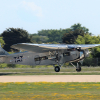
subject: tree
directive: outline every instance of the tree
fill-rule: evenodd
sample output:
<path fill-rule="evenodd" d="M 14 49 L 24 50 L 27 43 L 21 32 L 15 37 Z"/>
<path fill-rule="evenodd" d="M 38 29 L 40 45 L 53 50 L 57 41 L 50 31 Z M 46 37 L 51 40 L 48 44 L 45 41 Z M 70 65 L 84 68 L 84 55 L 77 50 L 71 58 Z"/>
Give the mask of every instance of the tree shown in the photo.
<path fill-rule="evenodd" d="M 62 42 L 62 36 L 66 33 L 70 32 L 72 30 L 69 28 L 65 29 L 61 29 L 57 30 L 58 29 L 45 30 L 38 31 L 37 35 L 40 36 L 45 36 L 46 37 L 45 41 L 46 39 L 45 43 L 57 43 Z"/>
<path fill-rule="evenodd" d="M 24 43 L 31 42 L 31 40 L 30 40 L 28 32 L 26 30 L 18 28 L 8 28 L 10 29 L 6 29 L 1 35 L 3 38 L 3 39 L 5 42 L 4 48 L 6 51 L 10 51 L 11 50 L 10 46 L 17 43 Z"/>
<path fill-rule="evenodd" d="M 85 33 L 82 29 L 77 29 L 73 31 L 68 32 L 70 33 L 65 33 L 62 38 L 63 43 L 70 44 L 74 44 L 76 39 L 77 39 L 78 35 L 84 36 L 84 34 L 88 34 L 89 33 Z"/>
<path fill-rule="evenodd" d="M 86 33 L 89 33 L 89 29 L 85 27 L 82 27 L 80 23 L 76 24 L 75 24 L 70 27 L 72 31 L 74 31 L 78 29 L 79 30 L 83 30 L 85 34 Z"/>
<path fill-rule="evenodd" d="M 5 44 L 4 39 L 3 41 L 3 37 L 0 37 L 0 42 L 2 49 Z"/>
<path fill-rule="evenodd" d="M 75 44 L 100 44 L 100 36 L 91 36 L 88 34 L 84 34 L 84 36 L 79 35 L 75 42 Z"/>
<path fill-rule="evenodd" d="M 84 36 L 79 35 L 75 42 L 75 44 L 100 44 L 100 36 L 91 36 L 88 34 L 84 34 Z M 100 57 L 100 47 L 96 47 L 94 48 L 93 49 L 93 57 Z"/>
<path fill-rule="evenodd" d="M 76 38 L 77 38 L 78 35 L 82 35 L 82 36 L 87 33 L 90 34 L 89 31 L 90 30 L 85 27 L 82 27 L 81 24 L 77 23 L 79 24 L 75 24 L 70 27 L 71 28 L 61 29 L 61 27 L 58 31 L 57 29 L 45 30 L 38 31 L 38 33 L 36 34 L 32 34 L 31 36 L 32 42 L 41 43 L 56 43 L 54 42 L 59 43 L 60 42 L 61 44 L 62 40 L 62 36 L 64 39 L 64 36 L 66 36 L 66 40 L 63 40 L 64 43 L 74 43 Z"/>
<path fill-rule="evenodd" d="M 46 43 L 48 41 L 48 37 L 46 36 L 44 36 L 40 35 L 40 36 L 37 34 L 32 34 L 31 36 L 30 34 L 31 40 L 33 43 Z"/>
<path fill-rule="evenodd" d="M 77 39 L 78 35 L 83 36 L 85 35 L 83 34 L 87 34 L 91 35 L 91 33 L 89 33 L 89 29 L 85 27 L 82 27 L 80 23 L 72 25 L 68 31 L 66 31 L 68 32 L 64 34 L 62 38 L 63 43 L 72 44 L 74 44 L 76 39 Z"/>

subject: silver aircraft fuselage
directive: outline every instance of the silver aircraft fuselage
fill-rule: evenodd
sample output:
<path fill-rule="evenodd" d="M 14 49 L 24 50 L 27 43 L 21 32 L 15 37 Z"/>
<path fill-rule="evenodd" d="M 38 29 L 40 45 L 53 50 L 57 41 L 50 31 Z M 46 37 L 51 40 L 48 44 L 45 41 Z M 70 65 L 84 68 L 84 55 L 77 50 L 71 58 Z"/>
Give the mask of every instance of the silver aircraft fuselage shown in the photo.
<path fill-rule="evenodd" d="M 54 65 L 60 63 L 58 64 L 62 64 L 68 62 L 73 62 L 78 61 L 84 58 L 85 56 L 85 52 L 83 51 L 74 50 L 70 51 L 67 51 L 63 53 L 60 53 L 58 60 L 55 55 L 55 54 L 52 55 L 48 53 L 39 53 L 27 52 L 23 52 L 11 54 L 0 57 L 0 63 L 15 64 L 30 65 Z"/>

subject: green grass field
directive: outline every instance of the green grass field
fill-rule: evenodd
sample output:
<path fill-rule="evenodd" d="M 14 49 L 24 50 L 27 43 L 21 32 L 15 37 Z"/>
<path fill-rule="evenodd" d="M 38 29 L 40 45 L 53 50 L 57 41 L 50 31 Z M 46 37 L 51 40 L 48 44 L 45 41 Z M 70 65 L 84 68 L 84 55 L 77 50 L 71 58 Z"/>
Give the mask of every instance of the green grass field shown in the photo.
<path fill-rule="evenodd" d="M 62 82 L 43 82 L 26 83 L 24 82 L 17 82 L 13 83 L 0 83 L 0 100 L 86 100 L 100 100 L 100 83 L 96 83 L 94 82 L 90 83 L 90 82 L 85 83 L 79 82 L 71 82 L 73 83 L 67 82 L 68 83 Z M 82 67 L 82 71 L 80 72 L 76 72 L 75 68 L 71 67 L 67 67 L 67 68 L 62 67 L 60 73 L 58 73 L 54 72 L 54 68 L 52 67 L 39 67 L 35 68 L 2 68 L 0 69 L 0 73 L 1 77 L 3 75 L 100 75 L 100 67 Z"/>
<path fill-rule="evenodd" d="M 73 82 L 74 83 L 67 82 L 69 83 L 61 82 L 54 83 L 50 82 L 38 82 L 30 83 L 20 82 L 17 82 L 13 83 L 0 83 L 0 100 L 100 100 L 100 83 L 83 83 Z"/>
<path fill-rule="evenodd" d="M 61 71 L 59 72 L 55 72 L 53 67 L 52 66 L 50 67 L 43 67 L 29 68 L 0 68 L 0 75 L 100 75 L 100 67 L 82 67 L 82 71 L 80 72 L 76 72 L 76 69 L 73 67 L 68 67 L 64 68 L 66 67 L 61 67 Z"/>

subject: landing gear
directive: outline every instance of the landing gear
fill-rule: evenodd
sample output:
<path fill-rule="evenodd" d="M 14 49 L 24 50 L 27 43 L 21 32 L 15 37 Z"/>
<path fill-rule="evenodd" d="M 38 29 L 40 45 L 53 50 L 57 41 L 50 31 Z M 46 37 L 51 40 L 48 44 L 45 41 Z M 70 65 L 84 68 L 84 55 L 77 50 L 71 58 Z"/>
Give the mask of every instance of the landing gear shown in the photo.
<path fill-rule="evenodd" d="M 77 70 L 75 71 L 80 72 L 81 71 L 81 67 L 75 69 Z"/>
<path fill-rule="evenodd" d="M 60 71 L 60 67 L 59 66 L 55 66 L 54 68 L 55 72 L 59 72 Z"/>
<path fill-rule="evenodd" d="M 78 72 L 82 71 L 81 70 L 81 66 L 80 66 L 78 62 L 77 65 L 77 66 L 74 65 L 71 63 L 75 68 L 76 66 L 76 70 Z"/>
<path fill-rule="evenodd" d="M 56 52 L 55 54 L 56 56 L 55 61 L 57 64 L 57 66 L 53 65 L 54 67 L 55 72 L 59 72 L 60 70 L 61 64 L 59 62 L 61 58 L 61 55 L 60 57 L 59 52 Z"/>
<path fill-rule="evenodd" d="M 81 65 L 80 67 L 79 63 L 77 63 L 76 71 L 79 72 L 81 71 Z"/>

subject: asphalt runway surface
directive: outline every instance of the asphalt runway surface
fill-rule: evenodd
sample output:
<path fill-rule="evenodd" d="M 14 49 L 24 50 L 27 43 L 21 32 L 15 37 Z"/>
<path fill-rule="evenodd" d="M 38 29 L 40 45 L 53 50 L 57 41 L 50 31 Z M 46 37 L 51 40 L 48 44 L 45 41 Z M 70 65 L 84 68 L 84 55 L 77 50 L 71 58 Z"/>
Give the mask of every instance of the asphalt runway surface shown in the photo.
<path fill-rule="evenodd" d="M 24 75 L 22 76 L 0 76 L 0 82 L 100 82 L 100 75 Z"/>

